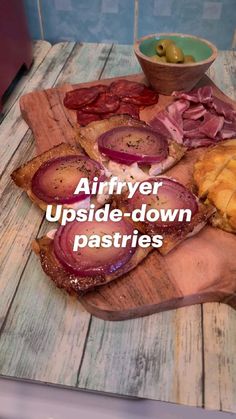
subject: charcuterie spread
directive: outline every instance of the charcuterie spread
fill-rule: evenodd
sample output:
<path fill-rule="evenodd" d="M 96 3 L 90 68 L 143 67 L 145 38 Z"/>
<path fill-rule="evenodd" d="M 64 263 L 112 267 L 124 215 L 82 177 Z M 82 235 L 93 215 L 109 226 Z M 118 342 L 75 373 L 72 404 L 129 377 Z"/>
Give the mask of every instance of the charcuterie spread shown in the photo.
<path fill-rule="evenodd" d="M 121 79 L 112 83 L 111 86 L 97 85 L 87 88 L 75 89 L 65 94 L 64 104 L 67 108 L 76 110 L 77 114 L 77 120 L 80 125 L 84 126 L 91 122 L 107 118 L 113 115 L 126 114 L 135 119 L 139 119 L 139 111 L 140 107 L 153 105 L 158 102 L 158 94 L 143 84 Z"/>
<path fill-rule="evenodd" d="M 236 191 L 235 184 L 236 140 L 228 140 L 236 135 L 236 112 L 231 105 L 214 96 L 211 86 L 207 85 L 189 92 L 173 92 L 172 99 L 166 109 L 158 109 L 147 123 L 140 118 L 142 108 L 155 106 L 158 102 L 158 94 L 146 85 L 123 79 L 119 79 L 108 85 L 97 84 L 90 87 L 82 87 L 66 92 L 63 103 L 65 107 L 76 114 L 78 124 L 77 145 L 61 144 L 39 155 L 12 173 L 12 178 L 45 213 L 49 221 L 59 221 L 62 225 L 33 242 L 33 249 L 40 258 L 43 270 L 57 285 L 71 294 L 81 295 L 122 276 L 133 269 L 153 251 L 166 255 L 190 237 L 199 233 L 208 224 L 236 233 Z M 187 158 L 189 150 L 201 147 L 202 152 L 189 177 L 178 176 L 178 162 Z"/>

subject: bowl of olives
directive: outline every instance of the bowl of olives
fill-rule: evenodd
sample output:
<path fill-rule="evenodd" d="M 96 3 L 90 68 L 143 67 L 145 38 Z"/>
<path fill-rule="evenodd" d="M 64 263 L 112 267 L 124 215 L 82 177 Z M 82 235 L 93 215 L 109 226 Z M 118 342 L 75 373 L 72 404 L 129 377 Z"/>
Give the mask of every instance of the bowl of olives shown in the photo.
<path fill-rule="evenodd" d="M 174 91 L 189 91 L 194 87 L 217 57 L 217 49 L 215 45 L 205 39 L 192 35 L 173 33 L 159 33 L 143 37 L 135 43 L 134 48 L 135 53 L 145 75 L 152 87 L 159 93 L 169 95 Z"/>

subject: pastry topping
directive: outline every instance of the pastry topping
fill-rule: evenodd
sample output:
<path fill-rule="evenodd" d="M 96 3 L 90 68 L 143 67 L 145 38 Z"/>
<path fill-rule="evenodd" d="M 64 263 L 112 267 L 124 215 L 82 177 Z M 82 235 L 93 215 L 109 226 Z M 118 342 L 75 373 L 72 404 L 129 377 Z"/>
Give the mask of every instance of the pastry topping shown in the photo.
<path fill-rule="evenodd" d="M 118 127 L 110 130 L 101 135 L 98 139 L 98 147 L 100 152 L 108 156 L 111 160 L 128 165 L 136 162 L 139 163 L 156 163 L 165 159 L 168 154 L 168 144 L 164 137 L 160 135 L 152 129 L 144 127 L 124 127 Z"/>
<path fill-rule="evenodd" d="M 47 203 L 65 203 L 70 204 L 85 199 L 87 196 L 84 192 L 76 195 L 74 193 L 78 183 L 81 178 L 87 178 L 92 182 L 94 177 L 98 177 L 101 181 L 104 177 L 104 172 L 102 167 L 99 163 L 84 156 L 76 155 L 70 155 L 72 156 L 67 156 L 55 158 L 43 163 L 33 176 L 31 185 L 32 191 L 37 197 Z"/>
<path fill-rule="evenodd" d="M 183 224 L 187 222 L 186 219 L 180 221 L 178 217 L 176 217 L 179 210 L 191 210 L 191 216 L 194 216 L 198 211 L 198 205 L 195 197 L 186 187 L 172 179 L 164 177 L 159 177 L 155 179 L 148 179 L 148 182 L 153 183 L 158 179 L 158 182 L 162 182 L 162 185 L 159 189 L 157 194 L 153 194 L 145 195 L 141 194 L 139 190 L 137 190 L 132 198 L 126 200 L 127 210 L 132 211 L 138 208 L 141 208 L 143 203 L 147 205 L 147 210 L 153 209 L 157 210 L 161 215 L 159 218 L 152 222 L 152 231 L 168 230 L 172 230 L 178 228 Z M 164 210 L 166 214 L 171 212 L 176 213 L 174 219 L 167 218 L 165 222 L 163 219 Z"/>
<path fill-rule="evenodd" d="M 54 251 L 57 258 L 68 271 L 75 274 L 80 277 L 96 276 L 110 274 L 119 269 L 130 260 L 136 249 L 135 247 L 131 247 L 130 240 L 125 247 L 107 247 L 95 245 L 91 247 L 83 244 L 84 237 L 88 237 L 92 240 L 99 236 L 103 237 L 107 235 L 113 237 L 115 232 L 119 232 L 121 236 L 126 235 L 131 235 L 133 231 L 132 225 L 124 220 L 116 222 L 110 220 L 105 222 L 88 221 L 79 223 L 76 221 L 69 223 L 58 229 L 54 239 Z M 77 241 L 79 244 L 78 249 L 74 250 Z"/>

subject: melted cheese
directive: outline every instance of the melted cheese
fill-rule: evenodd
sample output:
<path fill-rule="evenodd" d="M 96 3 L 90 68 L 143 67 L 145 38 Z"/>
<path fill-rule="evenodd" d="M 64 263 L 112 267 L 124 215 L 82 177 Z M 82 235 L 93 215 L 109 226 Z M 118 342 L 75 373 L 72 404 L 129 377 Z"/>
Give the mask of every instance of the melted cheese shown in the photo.
<path fill-rule="evenodd" d="M 50 230 L 48 233 L 47 231 L 46 237 L 51 238 L 49 239 L 53 240 L 57 231 L 57 229 L 54 229 Z"/>
<path fill-rule="evenodd" d="M 112 174 L 113 176 L 117 176 L 119 181 L 128 181 L 133 182 L 140 181 L 144 180 L 148 178 L 148 174 L 147 174 L 141 169 L 139 167 L 137 163 L 133 163 L 133 164 L 128 166 L 128 165 L 117 163 L 113 161 L 109 161 L 108 166 L 108 170 L 113 173 Z"/>
<path fill-rule="evenodd" d="M 76 212 L 79 209 L 89 209 L 90 205 L 90 197 L 87 198 L 71 204 L 63 204 L 64 209 L 65 208 L 74 209 Z"/>

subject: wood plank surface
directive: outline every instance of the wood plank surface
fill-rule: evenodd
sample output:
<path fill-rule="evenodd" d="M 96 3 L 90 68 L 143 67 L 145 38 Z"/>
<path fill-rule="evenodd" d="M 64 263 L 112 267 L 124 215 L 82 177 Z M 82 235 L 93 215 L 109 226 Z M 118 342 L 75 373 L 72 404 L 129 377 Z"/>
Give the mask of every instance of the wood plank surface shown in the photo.
<path fill-rule="evenodd" d="M 15 257 L 14 252 L 8 257 L 14 242 L 10 241 L 5 250 L 5 267 L 7 274 L 6 280 L 1 272 L 0 287 L 0 310 L 2 329 L 0 340 L 0 373 L 8 376 L 39 380 L 56 384 L 75 385 L 78 374 L 77 386 L 86 389 L 104 391 L 133 396 L 145 397 L 198 406 L 204 405 L 211 408 L 235 411 L 235 312 L 226 306 L 215 304 L 204 304 L 204 315 L 202 319 L 200 305 L 158 314 L 146 318 L 116 323 L 107 322 L 94 318 L 90 321 L 90 317 L 75 300 L 71 299 L 69 305 L 64 293 L 56 289 L 42 273 L 39 278 L 34 255 L 29 254 L 29 243 L 35 231 L 39 229 L 42 217 L 35 207 L 31 210 L 29 202 L 24 195 L 16 196 L 16 189 L 8 189 L 8 176 L 11 170 L 34 153 L 32 138 L 17 112 L 15 123 L 13 115 L 4 126 L 9 136 L 4 137 L 4 131 L 1 126 L 2 140 L 8 137 L 7 143 L 9 150 L 4 152 L 4 160 L 2 170 L 6 167 L 5 175 L 2 179 L 1 190 L 4 194 L 5 205 L 13 207 L 14 202 L 20 209 L 18 218 L 16 211 L 12 221 L 8 220 L 9 234 L 19 235 L 17 265 L 18 271 L 10 266 Z M 119 52 L 113 54 L 109 46 L 80 45 L 72 48 L 66 65 L 57 79 L 58 83 L 87 81 L 101 77 L 132 73 L 138 71 L 138 64 L 129 57 L 132 47 L 116 47 Z M 39 88 L 51 86 L 56 79 L 50 81 L 50 75 L 37 76 Z M 221 78 L 224 69 L 219 64 L 214 71 L 219 87 L 225 83 Z M 91 64 L 93 54 L 96 74 L 86 65 L 87 47 Z M 204 324 L 204 353 L 206 357 L 203 370 L 202 345 L 202 320 Z M 233 69 L 232 53 L 227 51 L 224 55 Z M 30 226 L 19 220 L 30 213 L 31 221 Z M 70 345 L 78 343 L 78 351 L 70 351 Z M 37 82 L 32 80 L 29 91 L 38 86 Z M 12 288 L 8 295 L 1 294 L 4 288 Z M 216 324 L 224 332 L 219 339 Z M 229 81 L 225 82 L 229 94 L 231 78 L 227 76 Z M 45 71 L 50 70 L 50 62 L 43 66 Z M 17 135 L 13 145 L 9 142 L 13 135 Z M 73 333 L 69 334 L 69 326 L 72 322 Z M 79 340 L 78 335 L 77 326 L 82 329 Z M 20 129 L 13 129 L 20 122 Z M 22 282 L 16 290 L 20 277 Z M 5 234 L 5 243 L 10 238 Z M 64 332 L 69 344 L 63 338 Z M 44 76 L 48 81 L 43 85 Z M 225 57 L 221 64 L 225 66 Z M 48 229 L 45 224 L 41 229 Z M 25 263 L 30 255 L 28 262 L 25 268 Z M 57 311 L 57 303 L 61 307 Z M 210 359 L 213 355 L 215 363 Z M 36 317 L 41 316 L 42 322 Z M 202 375 L 205 371 L 205 381 Z M 60 48 L 55 46 L 59 53 Z M 56 360 L 53 366 L 54 355 Z M 77 69 L 80 65 L 79 75 Z"/>
<path fill-rule="evenodd" d="M 2 375 L 53 383 L 71 386 L 75 386 L 77 381 L 77 372 L 80 365 L 90 317 L 75 298 L 71 298 L 63 292 L 56 289 L 53 283 L 48 281 L 42 274 L 41 268 L 37 262 L 35 254 L 31 252 L 28 262 L 22 275 L 18 290 L 1 335 L 0 344 L 0 370 Z M 50 227 L 45 222 L 40 230 L 40 234 L 44 234 Z"/>
<path fill-rule="evenodd" d="M 205 367 L 205 407 L 211 409 L 215 409 L 232 412 L 236 412 L 236 358 L 235 354 L 236 346 L 236 312 L 229 307 L 216 303 L 214 304 L 207 304 L 203 306 L 204 357 Z"/>
<path fill-rule="evenodd" d="M 85 353 L 77 384 L 79 388 L 91 389 L 124 395 L 143 397 L 157 400 L 168 401 L 196 406 L 202 406 L 202 385 L 201 320 L 199 305 L 191 308 L 183 308 L 176 311 L 161 313 L 131 321 L 110 323 L 94 318 L 92 320 Z"/>
<path fill-rule="evenodd" d="M 10 110 L 1 124 L 0 137 L 1 144 L 6 144 L 1 149 L 0 167 L 4 172 L 1 177 L 0 183 L 1 201 L 0 211 L 1 221 L 0 227 L 1 231 L 0 256 L 1 275 L 0 288 L 1 301 L 0 306 L 0 329 L 5 320 L 5 317 L 15 293 L 26 262 L 29 256 L 31 242 L 37 233 L 42 220 L 42 215 L 41 211 L 37 209 L 13 183 L 10 178 L 10 174 L 12 170 L 23 163 L 25 159 L 32 158 L 35 152 L 33 138 L 27 126 L 21 118 L 18 99 Z M 34 75 L 24 87 L 23 92 L 27 91 L 31 88 L 49 87 L 55 82 L 66 60 L 72 51 L 74 44 L 64 43 L 51 49 L 39 66 Z M 50 74 L 48 71 L 50 66 Z"/>
<path fill-rule="evenodd" d="M 25 194 L 14 185 L 9 176 L 13 169 L 33 156 L 35 152 L 35 144 L 31 134 L 26 132 L 3 174 L 1 187 L 2 195 L 2 237 L 1 246 L 2 268 L 0 286 L 0 329 L 2 325 L 0 341 L 0 373 L 4 375 L 39 380 L 56 384 L 75 386 L 82 353 L 90 318 L 90 316 L 77 301 L 70 298 L 64 293 L 56 290 L 55 286 L 49 282 L 46 275 L 42 275 L 41 266 L 37 263 L 39 270 L 35 269 L 36 257 L 30 251 L 30 244 L 41 226 L 41 232 L 50 229 L 52 225 L 42 223 L 44 215 L 38 208 L 31 203 Z M 94 70 L 86 73 L 93 79 L 101 76 L 111 46 L 92 44 L 88 47 L 77 44 L 75 48 L 70 46 L 69 52 L 60 70 L 64 67 L 67 59 L 65 74 L 56 72 L 52 84 L 68 82 L 67 76 L 74 83 L 82 81 L 80 77 L 86 78 L 85 71 L 93 58 L 97 64 L 93 66 Z M 50 52 L 56 66 L 56 58 L 59 53 L 57 45 L 55 53 Z M 49 296 L 51 292 L 55 295 L 59 295 L 59 300 Z M 50 356 L 58 361 L 49 364 Z M 46 79 L 47 75 L 43 74 L 37 79 Z M 82 60 L 77 61 L 81 52 Z M 43 298 L 38 299 L 39 292 Z M 45 70 L 47 73 L 47 66 L 43 66 Z M 62 49 L 66 45 L 60 44 Z"/>

